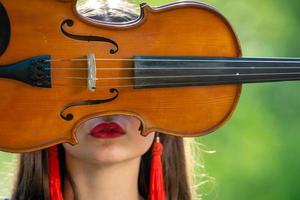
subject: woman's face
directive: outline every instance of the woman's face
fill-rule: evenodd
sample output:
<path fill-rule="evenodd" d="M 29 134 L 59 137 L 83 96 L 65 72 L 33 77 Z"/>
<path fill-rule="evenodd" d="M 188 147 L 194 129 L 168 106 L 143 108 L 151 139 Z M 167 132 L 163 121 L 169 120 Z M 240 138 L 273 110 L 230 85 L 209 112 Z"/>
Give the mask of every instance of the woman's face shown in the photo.
<path fill-rule="evenodd" d="M 121 115 L 115 115 L 111 116 L 91 119 L 81 124 L 78 129 L 76 135 L 78 140 L 78 144 L 73 146 L 69 144 L 63 144 L 66 151 L 67 156 L 71 156 L 79 160 L 93 164 L 111 164 L 128 160 L 136 158 L 141 156 L 151 147 L 154 137 L 154 133 L 150 133 L 149 135 L 145 137 L 140 134 L 139 128 L 141 123 L 137 118 L 129 116 Z M 102 127 L 103 123 L 109 123 L 111 122 L 115 123 L 123 129 L 125 134 L 118 137 L 112 138 L 106 138 L 96 137 L 90 134 L 91 130 L 95 130 L 98 127 Z"/>

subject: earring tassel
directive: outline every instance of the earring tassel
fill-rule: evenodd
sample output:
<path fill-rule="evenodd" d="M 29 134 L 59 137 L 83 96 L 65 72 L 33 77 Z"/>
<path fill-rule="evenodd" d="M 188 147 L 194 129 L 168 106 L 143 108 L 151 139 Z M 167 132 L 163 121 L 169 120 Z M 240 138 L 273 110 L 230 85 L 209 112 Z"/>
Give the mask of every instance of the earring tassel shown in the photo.
<path fill-rule="evenodd" d="M 57 145 L 50 147 L 49 152 L 49 188 L 50 200 L 63 200 L 62 192 L 61 191 L 60 172 L 59 166 L 58 151 Z"/>
<path fill-rule="evenodd" d="M 162 162 L 161 158 L 163 150 L 163 146 L 159 139 L 159 135 L 156 135 L 156 140 L 153 145 L 152 150 L 151 168 L 150 175 L 150 185 L 149 200 L 166 200 L 166 195 L 164 183 L 163 171 Z"/>

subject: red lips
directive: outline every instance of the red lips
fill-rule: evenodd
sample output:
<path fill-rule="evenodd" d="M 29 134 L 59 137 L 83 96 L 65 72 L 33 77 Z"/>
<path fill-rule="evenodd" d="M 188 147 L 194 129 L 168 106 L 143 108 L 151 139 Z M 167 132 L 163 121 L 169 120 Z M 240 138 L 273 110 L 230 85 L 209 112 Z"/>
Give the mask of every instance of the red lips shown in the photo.
<path fill-rule="evenodd" d="M 119 124 L 112 122 L 104 122 L 106 123 L 102 123 L 96 126 L 90 131 L 90 135 L 96 138 L 113 138 L 118 137 L 125 134 L 125 132 Z"/>

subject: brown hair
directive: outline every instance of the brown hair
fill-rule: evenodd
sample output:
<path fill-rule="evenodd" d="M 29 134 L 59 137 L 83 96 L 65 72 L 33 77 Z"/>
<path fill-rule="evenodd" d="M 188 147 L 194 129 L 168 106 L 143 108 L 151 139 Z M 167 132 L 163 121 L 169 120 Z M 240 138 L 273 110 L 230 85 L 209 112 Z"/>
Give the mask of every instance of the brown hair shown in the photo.
<path fill-rule="evenodd" d="M 48 155 L 47 150 L 41 150 L 35 152 L 22 154 L 20 159 L 19 170 L 12 198 L 14 200 L 37 200 L 35 199 L 44 200 L 49 200 L 48 183 Z M 191 200 L 191 192 L 187 174 L 185 153 L 183 141 L 183 138 L 179 137 L 160 134 L 161 142 L 163 144 L 164 148 L 162 159 L 163 163 L 165 185 L 167 197 L 168 200 Z M 144 199 L 148 199 L 148 194 L 150 173 L 151 147 L 142 157 L 140 167 L 138 181 L 139 193 Z M 72 182 L 72 178 L 68 174 L 65 163 L 65 154 L 62 145 L 59 145 L 59 155 L 62 187 L 66 178 Z M 76 189 L 72 185 L 76 196 Z"/>

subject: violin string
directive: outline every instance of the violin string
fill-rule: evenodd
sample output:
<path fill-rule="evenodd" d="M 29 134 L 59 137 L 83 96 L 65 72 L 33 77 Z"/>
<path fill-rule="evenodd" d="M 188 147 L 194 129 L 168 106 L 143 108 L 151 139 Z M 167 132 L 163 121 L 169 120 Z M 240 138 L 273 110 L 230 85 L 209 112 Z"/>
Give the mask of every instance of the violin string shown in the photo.
<path fill-rule="evenodd" d="M 229 58 L 227 59 L 213 59 L 216 57 L 212 57 L 212 59 L 167 59 L 161 58 L 163 59 L 155 58 L 157 59 L 149 58 L 97 58 L 94 60 L 99 61 L 131 61 L 152 62 L 223 62 L 227 63 L 236 62 L 242 62 L 249 63 L 253 62 L 264 63 L 296 63 L 296 64 L 300 63 L 300 59 L 286 58 L 281 58 L 285 60 L 276 60 L 273 58 L 274 60 L 256 60 L 259 59 L 267 59 L 265 58 L 254 58 L 248 57 L 250 58 L 234 59 Z M 88 61 L 88 59 L 86 58 L 80 58 L 78 59 L 52 59 L 44 60 L 44 62 L 73 62 L 84 61 Z M 271 59 L 273 59 L 272 58 L 268 58 Z"/>
<path fill-rule="evenodd" d="M 280 67 L 276 66 L 278 67 L 196 67 L 192 67 L 182 68 L 184 67 L 178 68 L 166 68 L 158 67 L 142 68 L 137 69 L 139 70 L 215 70 L 220 69 L 224 70 L 231 69 L 300 69 L 300 67 Z M 45 68 L 45 70 L 88 70 L 88 68 L 81 67 L 79 68 L 71 68 L 56 67 L 52 68 Z M 113 70 L 111 71 L 118 70 L 134 70 L 134 68 L 116 68 L 110 67 L 112 68 L 98 68 L 95 70 L 100 71 L 106 71 Z"/>
<path fill-rule="evenodd" d="M 53 68 L 43 68 L 46 70 L 85 70 L 85 71 L 89 69 L 87 67 L 83 68 L 85 67 L 75 68 L 71 68 L 59 67 L 55 67 Z"/>
<path fill-rule="evenodd" d="M 289 73 L 260 73 L 244 74 L 240 73 L 230 74 L 208 74 L 190 75 L 186 75 L 166 76 L 151 76 L 123 77 L 108 77 L 96 78 L 93 80 L 119 80 L 130 79 L 128 80 L 135 79 L 152 79 L 171 78 L 192 78 L 211 77 L 231 77 L 250 76 L 261 76 L 280 75 L 300 75 L 300 72 L 293 72 Z M 57 76 L 47 76 L 47 78 L 55 78 L 74 79 L 84 79 L 82 80 L 89 79 L 86 77 L 77 77 Z"/>
<path fill-rule="evenodd" d="M 147 87 L 160 87 L 177 86 L 190 84 L 194 84 L 197 86 L 196 84 L 201 84 L 205 85 L 206 84 L 212 86 L 217 84 L 209 84 L 212 82 L 206 81 L 201 81 L 203 82 L 198 81 L 196 82 L 190 82 L 168 83 L 158 83 L 152 84 L 154 83 L 148 84 L 139 84 L 141 85 L 136 84 L 132 84 L 116 85 L 109 85 L 97 84 L 96 87 L 99 88 L 107 87 L 108 88 L 118 88 L 137 87 L 142 87 L 140 88 Z M 87 86 L 85 85 L 74 85 L 56 84 L 52 84 L 53 86 L 66 87 L 82 87 L 87 88 Z M 284 81 L 295 80 L 295 78 L 271 78 L 267 80 L 270 81 Z M 224 81 L 224 83 L 218 81 L 218 85 L 231 84 L 242 84 L 242 82 L 240 83 L 229 83 Z M 253 82 L 265 81 L 265 79 L 252 79 Z"/>
<path fill-rule="evenodd" d="M 53 79 L 51 78 L 56 79 L 75 79 L 82 80 L 86 80 L 89 78 L 85 77 L 75 77 L 69 76 L 71 77 L 65 76 L 47 76 L 45 77 L 49 78 Z M 94 79 L 96 80 L 99 78 Z"/>

